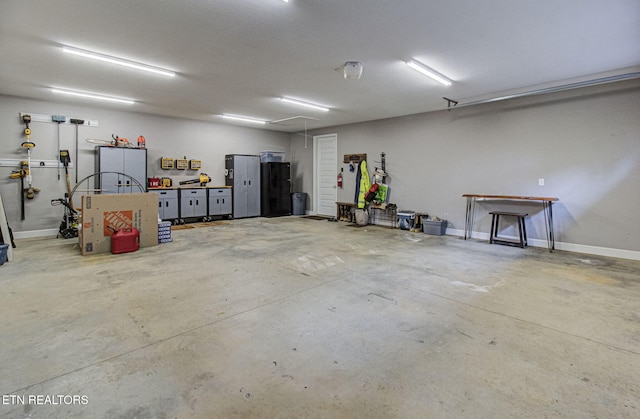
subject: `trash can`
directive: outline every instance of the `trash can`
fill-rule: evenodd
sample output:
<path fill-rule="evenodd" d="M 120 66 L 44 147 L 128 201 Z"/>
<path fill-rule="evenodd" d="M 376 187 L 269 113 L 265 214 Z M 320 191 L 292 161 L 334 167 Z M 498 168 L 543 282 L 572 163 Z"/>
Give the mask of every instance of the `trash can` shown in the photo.
<path fill-rule="evenodd" d="M 306 204 L 308 195 L 307 193 L 303 193 L 297 192 L 299 193 L 292 193 L 292 215 L 306 215 Z"/>
<path fill-rule="evenodd" d="M 3 265 L 6 261 L 7 263 L 8 249 L 9 245 L 7 244 L 0 244 L 0 265 Z"/>

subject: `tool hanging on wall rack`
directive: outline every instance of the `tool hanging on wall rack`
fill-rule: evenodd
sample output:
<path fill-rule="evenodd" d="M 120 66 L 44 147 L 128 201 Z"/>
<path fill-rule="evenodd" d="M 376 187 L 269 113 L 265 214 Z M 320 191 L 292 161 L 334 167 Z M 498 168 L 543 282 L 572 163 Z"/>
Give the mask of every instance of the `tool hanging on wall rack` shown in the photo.
<path fill-rule="evenodd" d="M 21 211 L 21 220 L 25 221 L 25 199 L 33 199 L 36 193 L 41 190 L 37 188 L 34 188 L 32 184 L 31 165 L 31 150 L 35 147 L 35 143 L 32 142 L 30 138 L 31 132 L 29 125 L 31 121 L 31 116 L 27 114 L 22 114 L 22 120 L 25 125 L 24 131 L 23 131 L 27 141 L 22 142 L 21 147 L 27 150 L 27 161 L 20 161 L 20 169 L 12 171 L 10 175 L 10 179 L 20 179 Z M 25 187 L 25 177 L 27 180 L 27 187 Z"/>
<path fill-rule="evenodd" d="M 381 167 L 380 169 L 376 167 L 375 166 L 374 174 L 374 178 L 377 183 L 386 183 L 386 179 L 387 175 L 386 170 L 386 153 L 382 152 L 381 153 L 381 159 L 380 164 L 381 162 Z"/>
<path fill-rule="evenodd" d="M 71 161 L 70 156 L 68 150 L 60 150 L 59 160 L 63 165 L 65 169 L 66 182 L 67 186 L 67 198 L 69 202 L 70 207 L 73 208 L 73 204 L 71 194 L 71 187 L 68 169 L 69 164 Z"/>
<path fill-rule="evenodd" d="M 21 209 L 22 221 L 25 217 L 24 202 L 24 198 L 30 199 L 34 199 L 37 192 L 40 192 L 40 189 L 33 187 L 32 183 L 31 162 L 31 150 L 37 145 L 30 140 L 31 132 L 29 125 L 31 121 L 31 116 L 27 114 L 22 115 L 22 120 L 25 125 L 24 133 L 27 141 L 22 142 L 21 147 L 27 150 L 27 162 L 21 162 L 20 169 L 17 171 L 13 171 L 10 177 L 13 178 L 21 178 Z M 24 181 L 25 177 L 27 181 L 27 186 L 25 189 Z"/>
<path fill-rule="evenodd" d="M 75 125 L 75 154 L 76 158 L 75 171 L 75 178 L 77 184 L 78 182 L 78 150 L 79 132 L 78 127 L 79 125 L 83 125 L 85 121 L 81 119 L 73 119 L 73 118 L 69 120 L 70 123 Z"/>
<path fill-rule="evenodd" d="M 26 193 L 26 197 L 29 199 L 33 199 L 35 196 L 35 192 L 38 192 L 40 190 L 35 190 L 32 186 L 31 161 L 31 150 L 35 147 L 35 143 L 30 140 L 30 136 L 31 132 L 29 125 L 31 121 L 30 115 L 23 115 L 23 122 L 25 123 L 25 127 L 24 132 L 26 140 L 20 145 L 27 150 L 27 171 L 26 175 L 28 186 Z"/>
<path fill-rule="evenodd" d="M 25 219 L 25 196 L 26 194 L 24 184 L 24 180 L 28 175 L 29 171 L 28 166 L 28 162 L 24 161 L 20 165 L 20 169 L 13 171 L 10 175 L 10 179 L 20 179 L 20 184 L 21 206 L 21 220 L 24 221 Z"/>
<path fill-rule="evenodd" d="M 57 123 L 57 140 L 58 156 L 60 153 L 60 124 L 65 122 L 66 121 L 66 117 L 61 115 L 52 115 L 52 121 L 56 123 Z M 59 181 L 61 177 L 60 172 L 61 165 L 60 167 L 60 161 L 58 158 L 57 176 Z"/>

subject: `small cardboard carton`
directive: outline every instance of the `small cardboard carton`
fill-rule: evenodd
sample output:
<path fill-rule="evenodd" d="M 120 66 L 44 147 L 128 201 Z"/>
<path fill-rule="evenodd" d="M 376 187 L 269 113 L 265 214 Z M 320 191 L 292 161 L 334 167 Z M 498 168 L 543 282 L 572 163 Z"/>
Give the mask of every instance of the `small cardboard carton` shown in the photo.
<path fill-rule="evenodd" d="M 106 194 L 86 195 L 82 196 L 82 227 L 80 231 L 80 243 L 82 255 L 89 255 L 103 253 L 109 253 L 111 249 L 111 236 L 114 232 L 109 227 L 119 230 L 125 228 L 137 228 L 140 233 L 140 247 L 158 246 L 158 193 L 128 193 L 126 194 Z"/>

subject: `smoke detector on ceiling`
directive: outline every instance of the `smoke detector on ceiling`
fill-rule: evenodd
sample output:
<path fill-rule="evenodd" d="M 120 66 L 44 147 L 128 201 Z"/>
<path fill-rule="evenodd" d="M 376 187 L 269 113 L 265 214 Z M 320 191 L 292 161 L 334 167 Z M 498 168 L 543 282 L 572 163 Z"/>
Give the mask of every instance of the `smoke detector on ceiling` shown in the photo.
<path fill-rule="evenodd" d="M 349 61 L 344 64 L 343 71 L 344 78 L 348 80 L 356 80 L 360 79 L 363 71 L 362 63 L 353 61 Z"/>

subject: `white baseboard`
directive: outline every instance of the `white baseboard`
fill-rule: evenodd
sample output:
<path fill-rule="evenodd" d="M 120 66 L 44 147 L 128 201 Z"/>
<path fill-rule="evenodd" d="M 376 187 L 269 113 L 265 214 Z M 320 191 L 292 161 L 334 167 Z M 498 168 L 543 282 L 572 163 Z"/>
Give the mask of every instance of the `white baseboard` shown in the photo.
<path fill-rule="evenodd" d="M 555 249 L 559 250 L 610 257 L 635 260 L 640 260 L 640 251 L 633 251 L 621 249 L 610 248 L 561 242 L 555 241 Z M 528 238 L 527 242 L 529 246 L 547 248 L 548 245 L 546 240 Z M 476 239 L 489 241 L 490 236 L 489 233 L 477 232 L 472 232 L 472 238 Z M 446 233 L 447 235 L 464 236 L 464 230 L 447 228 Z M 518 237 L 514 237 L 504 236 L 511 239 L 518 239 Z"/>
<path fill-rule="evenodd" d="M 14 232 L 13 235 L 15 239 L 36 238 L 52 237 L 50 236 L 56 237 L 58 233 L 58 229 L 47 229 L 43 230 L 34 230 L 18 232 Z"/>
<path fill-rule="evenodd" d="M 621 249 L 607 248 L 595 246 L 584 245 L 580 245 L 569 243 L 556 242 L 556 249 L 567 251 L 611 257 L 634 260 L 640 260 L 640 252 Z"/>

